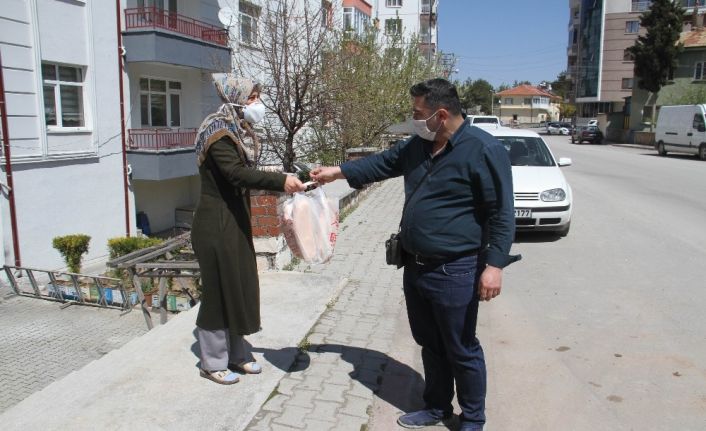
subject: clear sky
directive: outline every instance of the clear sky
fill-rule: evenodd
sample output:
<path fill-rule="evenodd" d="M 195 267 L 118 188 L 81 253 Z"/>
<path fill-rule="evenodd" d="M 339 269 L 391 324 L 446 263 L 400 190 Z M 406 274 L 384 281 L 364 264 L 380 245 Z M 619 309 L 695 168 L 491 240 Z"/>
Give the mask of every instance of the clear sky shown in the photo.
<path fill-rule="evenodd" d="M 529 81 L 536 84 L 544 80 L 554 80 L 560 72 L 566 70 L 569 12 L 569 0 L 439 0 L 439 49 L 444 53 L 455 53 L 457 73 L 452 74 L 451 79 L 464 80 L 469 77 L 473 80 L 483 78 L 496 87 L 503 83 L 511 84 L 515 81 Z"/>

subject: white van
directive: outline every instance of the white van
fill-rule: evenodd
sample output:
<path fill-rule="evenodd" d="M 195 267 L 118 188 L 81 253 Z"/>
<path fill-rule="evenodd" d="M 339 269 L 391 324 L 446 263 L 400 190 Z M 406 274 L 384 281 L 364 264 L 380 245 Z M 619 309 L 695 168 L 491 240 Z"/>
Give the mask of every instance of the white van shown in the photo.
<path fill-rule="evenodd" d="M 693 105 L 662 106 L 660 110 L 655 131 L 655 147 L 660 156 L 664 156 L 669 152 L 674 152 L 698 155 L 701 160 L 706 160 L 706 120 L 704 116 L 706 112 L 706 104 Z"/>
<path fill-rule="evenodd" d="M 496 129 L 501 126 L 500 120 L 497 116 L 481 115 L 471 115 L 467 117 L 470 124 L 477 127 L 486 128 Z"/>

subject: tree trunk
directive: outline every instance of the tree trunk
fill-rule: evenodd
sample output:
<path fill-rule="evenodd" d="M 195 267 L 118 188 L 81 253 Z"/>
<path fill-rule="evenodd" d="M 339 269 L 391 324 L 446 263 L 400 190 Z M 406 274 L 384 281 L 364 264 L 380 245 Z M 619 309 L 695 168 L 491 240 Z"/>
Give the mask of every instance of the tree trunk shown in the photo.
<path fill-rule="evenodd" d="M 295 159 L 295 155 L 293 147 L 294 135 L 288 132 L 285 142 L 285 149 L 283 161 L 283 167 L 285 172 L 291 173 L 295 173 L 294 163 Z"/>

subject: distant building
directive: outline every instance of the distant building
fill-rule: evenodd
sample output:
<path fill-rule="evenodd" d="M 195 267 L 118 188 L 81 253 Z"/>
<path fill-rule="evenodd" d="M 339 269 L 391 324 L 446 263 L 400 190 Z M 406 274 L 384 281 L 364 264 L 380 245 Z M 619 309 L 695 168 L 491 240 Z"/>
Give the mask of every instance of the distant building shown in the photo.
<path fill-rule="evenodd" d="M 432 58 L 437 52 L 438 46 L 437 14 L 439 0 L 373 0 L 373 16 L 383 35 L 392 36 L 402 36 L 406 41 L 415 36 L 421 50 L 428 58 Z"/>
<path fill-rule="evenodd" d="M 342 24 L 344 31 L 353 33 L 357 35 L 363 34 L 367 27 L 371 26 L 372 10 L 372 6 L 369 1 L 363 0 L 343 0 L 342 4 L 343 8 L 342 12 L 343 16 Z"/>
<path fill-rule="evenodd" d="M 524 124 L 536 124 L 548 121 L 558 121 L 560 115 L 559 106 L 561 98 L 544 89 L 525 84 L 494 94 L 499 101 L 498 105 L 494 107 L 494 114 L 498 116 L 504 124 L 511 124 L 515 123 Z"/>

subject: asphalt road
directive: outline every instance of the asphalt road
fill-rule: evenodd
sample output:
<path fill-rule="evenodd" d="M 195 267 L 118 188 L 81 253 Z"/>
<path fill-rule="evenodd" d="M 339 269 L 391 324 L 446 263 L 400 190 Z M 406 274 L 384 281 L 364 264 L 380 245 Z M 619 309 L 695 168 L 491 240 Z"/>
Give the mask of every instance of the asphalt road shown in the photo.
<path fill-rule="evenodd" d="M 574 191 L 574 211 L 571 231 L 566 238 L 532 234 L 518 236 L 512 251 L 522 253 L 523 260 L 505 269 L 503 295 L 480 307 L 478 335 L 485 349 L 488 371 L 487 430 L 682 430 L 705 430 L 706 422 L 706 162 L 683 156 L 658 157 L 654 150 L 603 145 L 572 145 L 567 136 L 544 137 L 557 157 L 572 157 L 573 165 L 563 169 Z M 422 372 L 418 348 L 411 348 L 405 313 L 399 317 L 398 360 Z M 419 405 L 418 387 L 410 387 L 410 405 Z M 382 417 L 396 414 L 378 402 L 375 411 Z"/>

